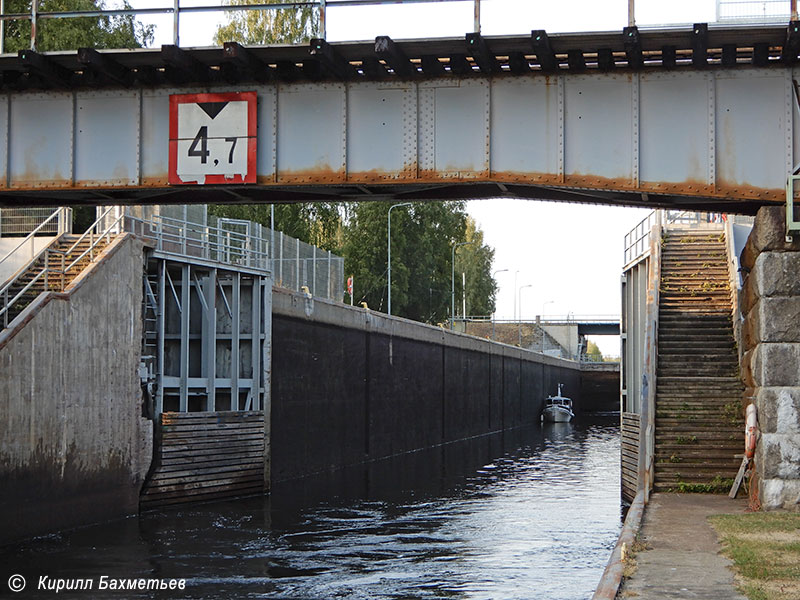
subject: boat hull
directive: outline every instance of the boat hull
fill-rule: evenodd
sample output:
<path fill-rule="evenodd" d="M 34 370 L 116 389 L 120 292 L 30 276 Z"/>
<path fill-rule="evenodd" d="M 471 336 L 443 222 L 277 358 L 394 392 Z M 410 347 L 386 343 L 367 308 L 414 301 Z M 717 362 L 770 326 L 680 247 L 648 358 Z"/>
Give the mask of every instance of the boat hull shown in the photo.
<path fill-rule="evenodd" d="M 569 422 L 574 416 L 572 412 L 562 407 L 556 406 L 547 406 L 542 413 L 542 420 L 546 422 Z"/>

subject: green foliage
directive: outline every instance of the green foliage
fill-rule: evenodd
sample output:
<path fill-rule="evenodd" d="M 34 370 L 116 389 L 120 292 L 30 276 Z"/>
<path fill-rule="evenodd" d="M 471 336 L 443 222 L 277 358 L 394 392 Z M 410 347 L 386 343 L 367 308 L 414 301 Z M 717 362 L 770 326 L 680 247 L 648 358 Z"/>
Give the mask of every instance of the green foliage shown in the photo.
<path fill-rule="evenodd" d="M 709 483 L 692 483 L 679 481 L 676 491 L 683 493 L 727 493 L 733 485 L 734 480 L 729 478 L 722 478 L 716 475 Z"/>
<path fill-rule="evenodd" d="M 219 26 L 214 36 L 214 42 L 218 45 L 231 41 L 252 45 L 261 45 L 285 43 L 298 43 L 307 42 L 319 33 L 319 12 L 311 7 L 305 7 L 298 9 L 252 10 L 232 11 L 228 12 L 228 23 Z M 224 4 L 231 5 L 264 4 L 278 4 L 283 0 L 225 0 Z"/>
<path fill-rule="evenodd" d="M 602 361 L 603 359 L 602 353 L 596 343 L 590 340 L 587 343 L 586 351 L 586 355 L 593 358 L 598 361 Z"/>
<path fill-rule="evenodd" d="M 475 246 L 460 246 L 457 250 L 456 270 L 467 274 L 467 309 L 488 314 L 493 308 L 496 288 L 491 276 L 492 249 L 482 244 L 482 232 L 468 219 L 462 202 L 424 202 L 392 211 L 392 313 L 412 319 L 432 323 L 443 322 L 449 317 L 451 298 L 451 260 L 453 243 L 476 240 Z M 358 203 L 344 231 L 345 272 L 355 276 L 355 302 L 366 301 L 371 308 L 385 311 L 387 307 L 387 239 L 389 202 Z M 457 275 L 455 292 L 459 308 L 461 303 L 461 278 Z"/>
<path fill-rule="evenodd" d="M 81 47 L 104 48 L 134 48 L 146 46 L 153 42 L 155 26 L 142 24 L 130 15 L 114 17 L 88 17 L 39 20 L 37 26 L 37 51 L 75 50 Z M 15 52 L 30 48 L 31 21 L 27 20 L 15 20 L 6 22 L 4 52 Z M 40 0 L 38 7 L 39 12 L 89 11 L 107 8 L 103 0 Z M 31 13 L 31 0 L 6 0 L 5 13 Z M 125 0 L 121 8 L 130 9 L 130 5 Z"/>
<path fill-rule="evenodd" d="M 482 316 L 491 315 L 494 311 L 497 288 L 496 283 L 490 276 L 494 255 L 494 249 L 483 243 L 483 233 L 472 218 L 467 215 L 464 241 L 469 243 L 459 247 L 456 251 L 455 273 L 456 299 L 457 306 L 461 306 L 460 301 L 463 297 L 462 278 L 458 275 L 465 272 L 466 278 L 466 316 Z M 457 308 L 456 314 L 461 314 L 461 309 Z"/>
<path fill-rule="evenodd" d="M 342 244 L 342 221 L 346 211 L 345 205 L 338 203 L 293 203 L 275 205 L 275 229 L 298 239 L 336 253 L 340 253 Z M 208 206 L 209 215 L 253 221 L 267 227 L 271 226 L 270 219 L 270 205 L 263 204 L 255 205 L 216 204 Z"/>

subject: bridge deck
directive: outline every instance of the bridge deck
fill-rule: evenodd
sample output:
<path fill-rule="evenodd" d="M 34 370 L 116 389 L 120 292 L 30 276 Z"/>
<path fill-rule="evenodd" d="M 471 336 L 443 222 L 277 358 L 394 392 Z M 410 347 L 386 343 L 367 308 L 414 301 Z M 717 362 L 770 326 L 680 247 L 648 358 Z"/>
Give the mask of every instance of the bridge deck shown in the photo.
<path fill-rule="evenodd" d="M 690 28 L 552 35 L 537 30 L 526 36 L 396 41 L 380 37 L 373 42 L 263 47 L 178 48 L 40 53 L 29 51 L 0 57 L 0 80 L 7 95 L 0 98 L 0 204 L 251 202 L 374 199 L 424 200 L 499 196 L 753 213 L 761 204 L 782 202 L 786 177 L 796 163 L 794 66 L 800 46 L 799 26 L 700 26 Z M 169 133 L 171 95 L 250 90 L 257 95 L 257 140 L 239 147 L 257 155 L 251 184 L 204 185 L 204 180 L 175 182 L 169 178 L 171 145 L 184 143 Z"/>

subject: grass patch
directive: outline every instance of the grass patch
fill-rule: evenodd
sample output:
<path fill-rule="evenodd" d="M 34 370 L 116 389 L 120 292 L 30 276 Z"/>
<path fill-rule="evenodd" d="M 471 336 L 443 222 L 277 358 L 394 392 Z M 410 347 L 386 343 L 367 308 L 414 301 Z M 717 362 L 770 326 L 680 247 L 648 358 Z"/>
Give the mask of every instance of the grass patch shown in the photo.
<path fill-rule="evenodd" d="M 711 524 L 717 532 L 723 545 L 723 554 L 733 560 L 739 588 L 750 600 L 795 600 L 800 597 L 800 514 L 771 512 L 734 515 L 719 515 L 710 517 Z"/>

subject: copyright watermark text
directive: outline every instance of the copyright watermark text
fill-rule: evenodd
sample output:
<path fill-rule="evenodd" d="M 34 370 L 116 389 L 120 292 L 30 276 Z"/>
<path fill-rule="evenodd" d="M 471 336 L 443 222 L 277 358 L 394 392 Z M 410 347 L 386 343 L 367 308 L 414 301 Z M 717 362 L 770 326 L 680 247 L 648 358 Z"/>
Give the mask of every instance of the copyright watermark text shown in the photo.
<path fill-rule="evenodd" d="M 104 575 L 97 578 L 54 578 L 47 575 L 41 575 L 36 582 L 36 591 L 50 591 L 57 594 L 64 591 L 88 591 L 93 590 L 118 591 L 139 590 L 143 591 L 164 590 L 184 590 L 186 586 L 186 579 L 136 578 L 116 578 Z M 15 574 L 8 579 L 8 587 L 13 592 L 22 592 L 26 587 L 27 582 L 23 576 Z"/>

